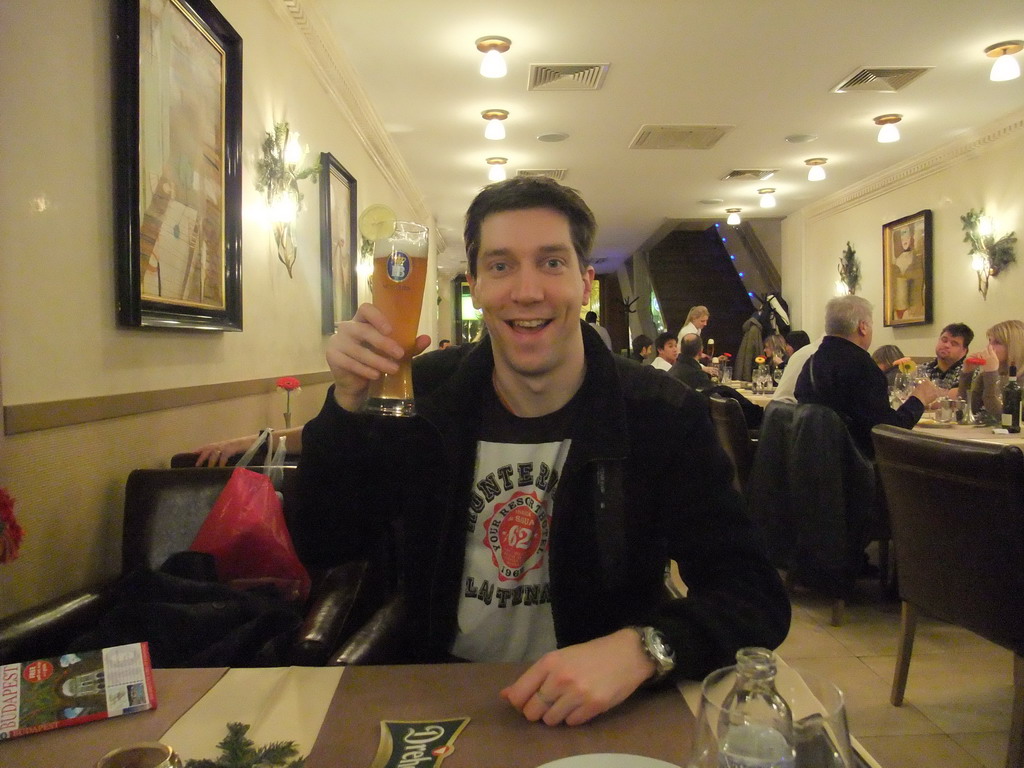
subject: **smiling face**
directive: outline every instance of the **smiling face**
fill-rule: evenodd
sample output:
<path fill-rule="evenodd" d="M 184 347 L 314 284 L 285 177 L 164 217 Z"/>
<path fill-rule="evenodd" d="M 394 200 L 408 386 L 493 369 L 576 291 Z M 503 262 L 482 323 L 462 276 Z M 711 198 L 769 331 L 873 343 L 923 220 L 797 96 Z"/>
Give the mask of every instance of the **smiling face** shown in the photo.
<path fill-rule="evenodd" d="M 482 222 L 476 276 L 467 276 L 474 306 L 481 310 L 492 341 L 497 376 L 527 377 L 533 389 L 546 383 L 579 383 L 584 369 L 583 342 L 580 321 L 580 307 L 589 303 L 594 271 L 590 266 L 581 272 L 579 259 L 572 242 L 569 221 L 563 214 L 549 208 L 533 208 L 498 212 L 487 216 Z"/>

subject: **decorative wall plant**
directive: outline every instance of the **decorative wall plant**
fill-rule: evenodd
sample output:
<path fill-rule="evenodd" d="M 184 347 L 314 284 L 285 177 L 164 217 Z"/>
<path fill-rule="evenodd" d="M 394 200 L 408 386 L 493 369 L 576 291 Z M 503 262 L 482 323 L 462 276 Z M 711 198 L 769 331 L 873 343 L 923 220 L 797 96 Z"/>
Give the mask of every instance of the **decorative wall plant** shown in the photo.
<path fill-rule="evenodd" d="M 996 276 L 1016 261 L 1014 245 L 1017 241 L 1014 231 L 996 239 L 992 232 L 991 221 L 985 215 L 984 208 L 979 211 L 972 209 L 961 217 L 962 227 L 965 233 L 964 240 L 971 247 L 968 255 L 972 257 L 972 268 L 976 271 L 978 279 L 978 289 L 982 294 L 983 298 L 987 298 L 989 279 Z"/>
<path fill-rule="evenodd" d="M 254 184 L 256 190 L 265 194 L 273 222 L 275 243 L 279 260 L 284 264 L 290 277 L 297 255 L 297 251 L 292 234 L 292 225 L 304 199 L 297 182 L 308 178 L 315 183 L 318 179 L 320 168 L 318 164 L 299 170 L 303 152 L 298 144 L 297 134 L 292 135 L 288 122 L 275 123 L 273 133 L 267 132 L 255 165 L 256 176 Z"/>
<path fill-rule="evenodd" d="M 845 286 L 847 292 L 852 295 L 856 293 L 857 288 L 860 286 L 861 276 L 861 270 L 859 261 L 856 256 L 856 252 L 848 240 L 846 248 L 840 258 L 838 266 L 838 271 L 840 278 L 840 283 Z"/>

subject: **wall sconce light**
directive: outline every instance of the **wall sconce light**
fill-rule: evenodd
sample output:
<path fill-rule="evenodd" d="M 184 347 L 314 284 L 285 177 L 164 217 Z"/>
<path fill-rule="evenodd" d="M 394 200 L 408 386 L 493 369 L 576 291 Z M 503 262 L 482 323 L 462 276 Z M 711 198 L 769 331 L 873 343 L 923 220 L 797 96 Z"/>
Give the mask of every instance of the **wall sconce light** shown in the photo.
<path fill-rule="evenodd" d="M 737 226 L 741 223 L 741 218 L 740 216 L 741 208 L 727 208 L 726 211 L 728 215 L 726 222 L 728 225 Z"/>
<path fill-rule="evenodd" d="M 839 279 L 836 283 L 836 295 L 854 295 L 860 284 L 861 274 L 860 264 L 852 245 L 848 240 L 846 248 L 840 258 L 838 266 Z"/>
<path fill-rule="evenodd" d="M 508 162 L 507 158 L 501 157 L 490 157 L 485 160 L 490 167 L 488 173 L 488 179 L 493 182 L 504 181 L 507 177 L 505 166 Z"/>
<path fill-rule="evenodd" d="M 482 112 L 481 115 L 487 123 L 484 133 L 484 138 L 492 140 L 502 140 L 506 138 L 506 134 L 503 122 L 509 115 L 508 111 L 499 109 L 490 109 Z"/>
<path fill-rule="evenodd" d="M 994 237 L 991 219 L 985 215 L 984 208 L 979 211 L 972 209 L 961 217 L 962 228 L 965 233 L 964 240 L 971 248 L 968 254 L 971 258 L 971 267 L 978 275 L 978 290 L 986 300 L 990 280 L 1016 261 L 1014 246 L 1017 240 L 1014 231 L 998 239 Z"/>
<path fill-rule="evenodd" d="M 492 78 L 504 77 L 507 73 L 507 64 L 501 55 L 509 50 L 512 41 L 507 38 L 496 36 L 485 36 L 476 40 L 476 48 L 484 54 L 480 67 L 480 74 L 485 77 Z"/>
<path fill-rule="evenodd" d="M 1024 49 L 1024 41 L 1018 40 L 1002 42 L 989 46 L 984 50 L 987 56 L 995 58 L 990 74 L 990 80 L 998 82 L 1012 80 L 1020 77 L 1021 73 L 1019 63 L 1012 57 Z"/>
<path fill-rule="evenodd" d="M 812 158 L 804 161 L 809 168 L 807 177 L 809 181 L 819 181 L 826 179 L 826 174 L 824 166 L 828 160 L 825 158 Z"/>
<path fill-rule="evenodd" d="M 880 143 L 892 143 L 900 140 L 900 133 L 896 124 L 902 120 L 902 114 L 889 113 L 873 118 L 874 123 L 881 127 L 876 140 Z"/>
<path fill-rule="evenodd" d="M 255 165 L 256 177 L 254 183 L 256 190 L 265 194 L 279 260 L 283 263 L 290 278 L 297 254 L 291 228 L 300 209 L 303 197 L 298 186 L 299 181 L 308 178 L 317 179 L 319 172 L 319 164 L 299 171 L 298 166 L 302 161 L 304 152 L 298 141 L 298 133 L 291 133 L 287 122 L 275 123 L 273 133 L 267 132 Z"/>
<path fill-rule="evenodd" d="M 776 207 L 775 188 L 764 188 L 758 190 L 758 194 L 761 196 L 760 203 L 760 207 L 765 208 L 772 208 Z"/>

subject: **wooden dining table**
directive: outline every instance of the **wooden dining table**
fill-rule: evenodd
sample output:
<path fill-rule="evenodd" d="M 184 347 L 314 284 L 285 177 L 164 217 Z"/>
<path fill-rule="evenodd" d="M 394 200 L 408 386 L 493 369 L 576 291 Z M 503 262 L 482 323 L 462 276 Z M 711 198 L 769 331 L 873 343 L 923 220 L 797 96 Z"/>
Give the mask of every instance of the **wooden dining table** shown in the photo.
<path fill-rule="evenodd" d="M 641 690 L 616 708 L 579 727 L 553 726 L 530 722 L 499 697 L 498 692 L 517 678 L 527 665 L 500 663 L 347 667 L 338 678 L 339 668 L 303 669 L 303 675 L 334 674 L 337 683 L 312 747 L 308 749 L 307 768 L 370 768 L 382 740 L 381 721 L 441 721 L 468 717 L 468 722 L 453 743 L 453 751 L 444 759 L 444 768 L 533 768 L 566 756 L 599 753 L 620 753 L 650 757 L 683 766 L 690 749 L 695 719 L 680 690 L 675 685 Z M 0 765 L 4 768 L 92 768 L 109 750 L 139 742 L 163 740 L 169 728 L 219 684 L 225 684 L 227 669 L 154 669 L 158 708 L 97 722 L 39 733 L 0 743 Z M 221 703 L 217 712 L 204 717 L 215 720 L 217 733 L 225 734 L 227 723 L 237 718 L 230 703 Z M 255 694 L 241 692 L 228 697 L 227 702 L 240 701 Z M 248 692 L 244 670 L 233 684 Z M 184 760 L 196 757 L 168 740 Z M 262 670 L 250 670 L 255 678 Z"/>

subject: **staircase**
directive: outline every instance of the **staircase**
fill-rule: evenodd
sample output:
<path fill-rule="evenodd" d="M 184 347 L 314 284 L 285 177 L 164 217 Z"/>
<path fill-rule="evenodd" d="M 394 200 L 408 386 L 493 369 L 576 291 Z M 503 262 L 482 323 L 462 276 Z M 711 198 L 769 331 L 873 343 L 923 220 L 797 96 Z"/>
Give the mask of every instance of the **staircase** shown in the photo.
<path fill-rule="evenodd" d="M 708 306 L 711 321 L 702 333 L 703 340 L 715 339 L 715 353 L 729 352 L 735 356 L 742 337 L 742 324 L 755 312 L 755 306 L 715 226 L 698 231 L 674 230 L 648 251 L 651 282 L 669 331 L 676 333 L 683 325 L 689 309 L 697 305 Z"/>

